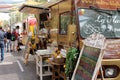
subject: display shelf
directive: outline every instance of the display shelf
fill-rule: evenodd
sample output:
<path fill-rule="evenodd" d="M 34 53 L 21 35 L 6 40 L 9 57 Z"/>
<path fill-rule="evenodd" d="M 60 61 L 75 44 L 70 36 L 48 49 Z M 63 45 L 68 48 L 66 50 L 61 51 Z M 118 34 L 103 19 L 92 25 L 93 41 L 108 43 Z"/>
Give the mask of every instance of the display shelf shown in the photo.
<path fill-rule="evenodd" d="M 43 76 L 47 76 L 52 75 L 52 72 L 44 72 Z"/>
<path fill-rule="evenodd" d="M 47 64 L 43 65 L 43 67 L 50 66 L 52 66 L 50 64 Z"/>
<path fill-rule="evenodd" d="M 42 65 L 43 67 L 50 66 L 52 65 L 49 64 L 46 64 Z M 36 65 L 41 66 L 39 63 L 36 63 Z"/>
<path fill-rule="evenodd" d="M 50 68 L 51 68 L 51 65 L 50 64 L 46 62 L 46 59 L 50 57 L 50 54 L 42 55 L 41 55 L 37 53 L 36 56 L 36 73 L 40 78 L 40 80 L 43 80 L 43 77 L 46 76 L 52 76 L 52 72 Z"/>
<path fill-rule="evenodd" d="M 49 72 L 42 74 L 42 76 L 48 76 L 52 75 L 52 72 Z M 41 74 L 38 75 L 41 76 Z"/>

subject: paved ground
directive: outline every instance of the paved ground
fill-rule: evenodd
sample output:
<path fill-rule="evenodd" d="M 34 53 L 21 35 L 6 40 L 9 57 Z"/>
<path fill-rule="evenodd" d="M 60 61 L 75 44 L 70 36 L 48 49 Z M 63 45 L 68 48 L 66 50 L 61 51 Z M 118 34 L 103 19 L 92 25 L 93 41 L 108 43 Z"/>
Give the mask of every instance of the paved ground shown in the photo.
<path fill-rule="evenodd" d="M 39 80 L 37 75 L 36 74 L 36 70 L 35 61 L 33 56 L 31 56 L 27 65 L 26 65 L 23 63 L 22 52 L 18 53 L 12 53 L 8 52 L 10 53 L 5 53 L 5 59 L 3 63 L 0 63 L 0 80 Z"/>

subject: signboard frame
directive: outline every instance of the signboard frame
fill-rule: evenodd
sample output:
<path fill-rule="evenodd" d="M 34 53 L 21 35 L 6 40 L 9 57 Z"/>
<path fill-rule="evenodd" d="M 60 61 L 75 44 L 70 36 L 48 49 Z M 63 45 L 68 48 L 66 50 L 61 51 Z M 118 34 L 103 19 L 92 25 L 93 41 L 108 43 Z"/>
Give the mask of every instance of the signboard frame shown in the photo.
<path fill-rule="evenodd" d="M 99 48 L 89 46 L 85 45 L 83 45 L 83 46 L 79 55 L 79 56 L 75 69 L 73 73 L 72 79 L 70 80 L 82 80 L 80 79 L 75 79 L 76 74 L 78 69 L 80 65 L 81 57 L 82 57 L 84 53 L 83 53 L 86 46 L 89 47 L 97 49 L 101 50 L 100 51 L 100 53 L 99 53 L 97 61 L 94 69 L 93 74 L 90 80 L 96 80 L 97 78 L 97 74 L 101 65 L 101 63 L 103 55 L 103 50 Z M 82 77 L 80 74 L 79 77 L 81 76 Z M 86 76 L 87 76 L 87 75 L 86 74 Z M 85 76 L 84 75 L 84 77 L 85 77 Z M 87 80 L 88 80 L 88 79 L 87 78 Z"/>

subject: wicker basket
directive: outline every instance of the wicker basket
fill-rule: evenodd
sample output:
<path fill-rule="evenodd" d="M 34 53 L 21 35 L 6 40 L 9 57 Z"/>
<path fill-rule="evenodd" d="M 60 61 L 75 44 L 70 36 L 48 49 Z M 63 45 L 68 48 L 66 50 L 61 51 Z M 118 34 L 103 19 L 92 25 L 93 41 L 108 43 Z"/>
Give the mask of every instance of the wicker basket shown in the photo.
<path fill-rule="evenodd" d="M 65 62 L 65 58 L 54 58 L 54 60 L 53 61 L 57 63 L 64 63 Z"/>

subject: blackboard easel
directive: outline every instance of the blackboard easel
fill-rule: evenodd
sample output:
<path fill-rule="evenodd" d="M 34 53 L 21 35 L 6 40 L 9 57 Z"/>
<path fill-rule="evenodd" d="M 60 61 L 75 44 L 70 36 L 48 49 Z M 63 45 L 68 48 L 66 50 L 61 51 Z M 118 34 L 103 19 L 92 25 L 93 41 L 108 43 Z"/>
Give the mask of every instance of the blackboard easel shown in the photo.
<path fill-rule="evenodd" d="M 96 80 L 97 78 L 97 74 L 100 69 L 101 76 L 101 80 L 103 80 L 104 77 L 103 77 L 101 64 L 103 56 L 103 49 L 105 46 L 105 37 L 103 35 L 94 33 L 95 34 L 93 34 L 87 38 L 84 42 L 84 44 L 79 55 L 79 56 L 75 69 L 73 73 L 72 79 L 70 80 Z M 91 41 L 93 42 L 90 42 Z M 100 43 L 101 42 L 103 43 Z"/>

